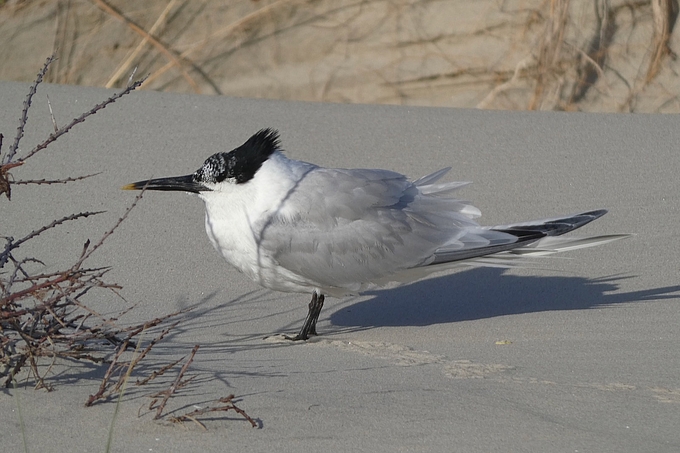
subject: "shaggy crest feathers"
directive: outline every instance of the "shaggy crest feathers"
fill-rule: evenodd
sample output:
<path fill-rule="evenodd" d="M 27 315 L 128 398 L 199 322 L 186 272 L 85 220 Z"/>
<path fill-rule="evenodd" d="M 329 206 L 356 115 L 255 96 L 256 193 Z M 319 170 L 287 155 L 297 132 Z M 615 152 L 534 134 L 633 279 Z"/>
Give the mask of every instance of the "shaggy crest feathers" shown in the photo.
<path fill-rule="evenodd" d="M 252 179 L 264 162 L 268 159 L 271 154 L 280 149 L 280 145 L 278 131 L 270 128 L 266 128 L 259 131 L 252 136 L 242 145 L 227 153 L 217 153 L 207 158 L 202 167 L 195 172 L 193 176 L 194 181 L 200 183 L 217 183 L 227 180 L 231 180 L 235 183 L 239 184 L 247 182 Z"/>

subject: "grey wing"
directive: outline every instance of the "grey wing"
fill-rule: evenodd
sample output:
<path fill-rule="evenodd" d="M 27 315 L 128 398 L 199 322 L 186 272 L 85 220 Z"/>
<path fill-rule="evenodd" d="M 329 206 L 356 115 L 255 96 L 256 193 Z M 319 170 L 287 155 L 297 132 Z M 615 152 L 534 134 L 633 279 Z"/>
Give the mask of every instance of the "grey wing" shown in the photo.
<path fill-rule="evenodd" d="M 263 231 L 261 246 L 279 265 L 322 287 L 337 287 L 357 291 L 365 283 L 377 282 L 404 270 L 432 263 L 439 252 L 481 247 L 494 243 L 508 243 L 516 241 L 516 236 L 481 228 L 473 219 L 479 215 L 479 211 L 468 203 L 452 197 L 452 192 L 467 183 L 436 183 L 448 168 L 410 183 L 402 174 L 381 170 L 349 170 L 317 168 L 308 174 L 288 196 L 279 212 L 270 219 Z"/>

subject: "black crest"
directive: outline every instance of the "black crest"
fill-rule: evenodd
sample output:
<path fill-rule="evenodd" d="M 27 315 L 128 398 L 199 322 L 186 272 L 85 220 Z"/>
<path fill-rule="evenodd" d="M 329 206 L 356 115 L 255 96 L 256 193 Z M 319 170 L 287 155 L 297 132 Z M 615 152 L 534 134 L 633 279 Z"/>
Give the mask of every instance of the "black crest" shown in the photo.
<path fill-rule="evenodd" d="M 217 153 L 208 158 L 200 169 L 194 173 L 194 180 L 198 182 L 217 183 L 230 179 L 239 184 L 249 181 L 273 152 L 280 149 L 278 130 L 267 128 L 259 131 L 248 139 L 243 145 L 227 153 Z"/>

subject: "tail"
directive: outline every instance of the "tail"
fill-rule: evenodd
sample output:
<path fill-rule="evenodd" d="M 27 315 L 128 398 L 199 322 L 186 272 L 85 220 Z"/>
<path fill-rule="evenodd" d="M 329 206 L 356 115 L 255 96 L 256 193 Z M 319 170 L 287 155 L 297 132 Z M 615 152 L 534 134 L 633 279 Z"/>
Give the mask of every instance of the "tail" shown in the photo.
<path fill-rule="evenodd" d="M 573 231 L 603 216 L 607 211 L 602 209 L 564 217 L 554 218 L 484 228 L 490 231 L 506 233 L 517 238 L 514 242 L 495 245 L 468 248 L 436 254 L 431 266 L 438 267 L 451 263 L 455 263 L 479 266 L 510 267 L 523 263 L 517 258 L 544 256 L 566 251 L 570 251 L 609 243 L 630 236 L 629 234 L 617 234 L 597 236 L 578 236 L 560 237 L 566 233 Z"/>

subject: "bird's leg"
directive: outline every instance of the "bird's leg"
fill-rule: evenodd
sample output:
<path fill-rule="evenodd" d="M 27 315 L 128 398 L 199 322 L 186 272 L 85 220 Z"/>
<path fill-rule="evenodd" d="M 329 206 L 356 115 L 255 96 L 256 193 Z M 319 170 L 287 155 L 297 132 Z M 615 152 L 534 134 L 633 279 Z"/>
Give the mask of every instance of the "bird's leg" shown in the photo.
<path fill-rule="evenodd" d="M 316 326 L 319 316 L 324 304 L 325 297 L 322 293 L 317 296 L 316 291 L 312 297 L 312 302 L 310 300 L 308 318 L 311 314 L 312 318 L 308 334 L 311 335 L 318 335 L 316 330 Z"/>
<path fill-rule="evenodd" d="M 295 337 L 286 337 L 289 339 L 295 341 L 308 339 L 310 335 L 317 335 L 316 328 L 316 324 L 324 303 L 325 295 L 314 292 L 311 300 L 309 304 L 309 311 L 301 329 Z"/>

